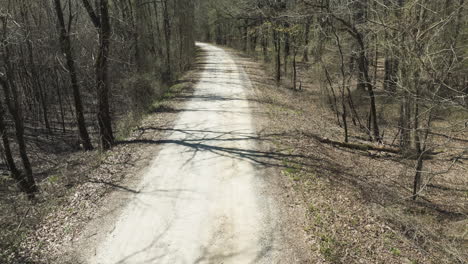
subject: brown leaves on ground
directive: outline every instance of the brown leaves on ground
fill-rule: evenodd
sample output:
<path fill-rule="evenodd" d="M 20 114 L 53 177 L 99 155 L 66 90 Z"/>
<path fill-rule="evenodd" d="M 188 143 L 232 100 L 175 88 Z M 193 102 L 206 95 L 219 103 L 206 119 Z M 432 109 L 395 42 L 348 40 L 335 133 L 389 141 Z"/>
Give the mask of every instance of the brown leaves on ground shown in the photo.
<path fill-rule="evenodd" d="M 397 154 L 370 150 L 356 150 L 322 143 L 316 138 L 326 138 L 336 141 L 342 141 L 343 133 L 319 88 L 306 70 L 300 73 L 304 91 L 294 91 L 285 87 L 284 82 L 279 88 L 261 64 L 234 51 L 238 56 L 237 61 L 248 73 L 255 88 L 250 100 L 258 107 L 256 122 L 262 132 L 260 137 L 271 145 L 273 150 L 290 156 L 277 164 L 283 176 L 291 182 L 291 188 L 298 197 L 302 197 L 307 210 L 308 223 L 303 227 L 307 234 L 314 257 L 313 263 L 467 263 L 467 250 L 468 177 L 464 159 L 451 167 L 450 153 L 443 153 L 426 162 L 426 170 L 434 172 L 451 169 L 446 173 L 434 177 L 424 190 L 419 200 L 414 202 L 410 199 L 414 170 L 414 160 L 404 158 Z M 356 142 L 363 142 L 364 135 L 356 128 L 351 128 L 351 138 Z M 466 149 L 468 140 L 452 143 Z M 468 138 L 467 132 L 460 135 Z"/>

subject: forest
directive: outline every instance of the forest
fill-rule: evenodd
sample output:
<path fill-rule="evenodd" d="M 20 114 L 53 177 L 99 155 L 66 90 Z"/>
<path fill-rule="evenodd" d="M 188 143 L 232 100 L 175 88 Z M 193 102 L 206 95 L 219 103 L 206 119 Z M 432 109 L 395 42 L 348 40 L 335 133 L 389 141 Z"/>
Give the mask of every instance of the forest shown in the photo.
<path fill-rule="evenodd" d="M 1 39 L 0 50 L 0 133 L 2 137 L 2 170 L 10 177 L 0 177 L 0 196 L 3 211 L 10 212 L 16 205 L 10 202 L 22 196 L 16 190 L 23 192 L 32 201 L 39 192 L 38 183 L 49 175 L 48 171 L 58 163 L 63 162 L 60 158 L 77 151 L 108 150 L 127 134 L 151 105 L 154 99 L 160 97 L 171 83 L 177 80 L 178 76 L 187 69 L 194 55 L 193 12 L 193 2 L 186 0 L 149 2 L 121 0 L 117 1 L 61 0 L 48 1 L 2 0 L 0 4 Z M 1 226 L 16 223 L 16 217 L 13 212 Z M 8 233 L 1 238 L 0 249 L 8 248 Z M 5 256 L 10 253 L 6 251 L 0 254 L 0 263 Z M 50 162 L 48 155 L 53 155 Z"/>
<path fill-rule="evenodd" d="M 76 155 L 88 155 L 94 159 L 102 159 L 128 138 L 149 114 L 159 115 L 154 108 L 188 72 L 201 65 L 196 41 L 223 47 L 258 64 L 267 76 L 260 82 L 268 82 L 273 92 L 265 92 L 271 110 L 273 99 L 301 107 L 300 112 L 310 114 L 280 131 L 291 133 L 288 148 L 298 151 L 304 147 L 303 136 L 320 144 L 354 153 L 351 159 L 360 160 L 358 153 L 371 153 L 383 171 L 401 171 L 402 176 L 388 183 L 378 177 L 366 184 L 367 191 L 379 193 L 382 185 L 391 184 L 390 193 L 383 203 L 398 204 L 404 215 L 412 215 L 405 223 L 390 211 L 384 218 L 400 228 L 402 234 L 415 243 L 418 254 L 428 254 L 444 263 L 465 263 L 467 259 L 468 167 L 468 6 L 465 0 L 160 0 L 52 0 L 48 1 L 0 0 L 0 128 L 1 140 L 0 211 L 0 263 L 34 263 L 24 248 L 25 237 L 45 218 L 57 196 L 56 189 L 67 190 L 59 195 L 72 197 L 76 182 L 60 179 L 63 165 Z M 352 255 L 343 255 L 348 247 L 342 244 L 333 248 L 334 239 L 321 238 L 320 251 L 328 263 L 351 263 Z M 287 159 L 284 174 L 300 174 L 306 171 L 298 162 Z M 442 238 L 444 225 L 457 224 L 457 235 Z M 299 180 L 290 175 L 295 183 L 307 186 L 309 180 Z M 367 165 L 356 160 L 353 170 Z M 392 246 L 389 254 L 400 255 Z M 256 77 L 244 66 L 253 81 Z M 427 263 L 421 260 L 402 263 Z M 319 117 L 322 127 L 314 123 Z M 305 149 L 307 155 L 315 150 Z"/>
<path fill-rule="evenodd" d="M 367 141 L 396 146 L 406 155 L 418 157 L 417 172 L 422 170 L 425 158 L 440 147 L 429 138 L 432 133 L 444 134 L 448 131 L 463 131 L 467 127 L 466 120 L 462 118 L 468 107 L 467 94 L 467 71 L 466 50 L 467 26 L 465 1 L 313 1 L 267 1 L 205 1 L 204 6 L 210 10 L 208 17 L 197 16 L 202 26 L 198 35 L 208 41 L 230 46 L 261 56 L 265 62 L 274 61 L 274 75 L 277 82 L 283 81 L 294 90 L 302 90 L 302 80 L 298 78 L 299 62 L 313 64 L 316 78 L 331 109 L 336 115 L 336 121 L 343 130 L 342 142 L 349 143 L 349 126 L 356 126 Z M 417 196 L 420 186 L 419 176 L 415 175 L 413 196 Z M 455 159 L 463 157 L 467 150 L 459 152 Z M 398 114 L 388 112 L 397 110 Z"/>
<path fill-rule="evenodd" d="M 96 5 L 87 0 L 79 1 L 56 1 L 50 2 L 8 1 L 1 2 L 2 38 L 2 71 L 0 77 L 2 92 L 0 123 L 5 163 L 18 187 L 32 198 L 37 191 L 28 148 L 54 147 L 63 148 L 54 151 L 75 150 L 80 149 L 87 151 L 97 147 L 103 150 L 109 149 L 114 145 L 116 134 L 123 131 L 115 130 L 115 120 L 132 117 L 123 115 L 137 115 L 147 107 L 152 97 L 163 92 L 163 88 L 153 89 L 155 82 L 159 88 L 169 84 L 188 67 L 194 48 L 193 34 L 190 28 L 193 20 L 189 9 L 194 7 L 187 1 L 163 1 L 157 4 L 122 1 L 101 1 Z"/>
<path fill-rule="evenodd" d="M 468 176 L 466 164 L 467 153 L 468 109 L 467 61 L 468 13 L 466 1 L 396 0 L 371 1 L 367 0 L 346 1 L 340 0 L 265 0 L 239 1 L 203 1 L 199 9 L 208 16 L 195 15 L 200 26 L 197 34 L 202 40 L 228 46 L 241 51 L 261 62 L 268 75 L 274 79 L 275 85 L 296 92 L 291 95 L 285 92 L 278 96 L 292 97 L 291 103 L 309 108 L 318 103 L 330 116 L 328 125 L 335 124 L 337 128 L 327 134 L 324 128 L 309 127 L 291 122 L 292 139 L 307 135 L 322 143 L 357 151 L 378 151 L 390 156 L 397 152 L 399 161 L 405 161 L 405 167 L 397 181 L 405 183 L 403 194 L 393 189 L 387 200 L 406 199 L 425 204 L 438 211 L 436 225 L 420 220 L 427 213 L 415 214 L 407 213 L 415 217 L 406 219 L 392 211 L 389 218 L 403 227 L 403 233 L 424 244 L 423 248 L 430 252 L 442 249 L 447 254 L 436 261 L 442 263 L 465 263 L 466 257 L 462 248 L 466 246 L 466 190 Z M 440 233 L 429 235 L 430 230 L 449 224 L 445 218 L 459 219 L 461 241 L 453 238 L 446 241 Z M 434 188 L 446 188 L 447 192 L 443 202 L 433 192 Z M 381 179 L 374 179 L 372 191 L 378 192 Z M 454 211 L 438 208 L 439 205 L 454 207 Z M 314 117 L 304 117 L 303 122 L 315 122 Z M 439 186 L 446 184 L 456 186 L 456 181 L 461 189 Z M 431 247 L 430 235 L 440 245 Z M 301 99 L 314 101 L 300 104 Z M 459 175 L 458 181 L 453 180 L 453 175 Z M 309 110 L 310 115 L 321 115 Z M 342 263 L 336 259 L 331 263 Z M 377 168 L 383 172 L 387 168 Z"/>

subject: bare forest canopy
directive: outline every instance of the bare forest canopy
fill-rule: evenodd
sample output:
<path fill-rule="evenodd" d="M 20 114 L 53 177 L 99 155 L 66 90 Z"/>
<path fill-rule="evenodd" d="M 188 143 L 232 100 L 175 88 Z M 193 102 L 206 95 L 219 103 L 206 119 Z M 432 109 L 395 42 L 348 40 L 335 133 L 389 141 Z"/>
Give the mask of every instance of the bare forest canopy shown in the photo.
<path fill-rule="evenodd" d="M 7 211 L 0 218 L 0 227 L 11 232 L 0 232 L 0 263 L 4 256 L 16 254 L 18 250 L 2 251 L 20 243 L 19 229 L 33 229 L 34 224 L 23 224 L 22 219 L 37 208 L 36 203 L 46 191 L 41 184 L 46 179 L 53 180 L 48 170 L 73 154 L 94 150 L 102 155 L 127 137 L 155 102 L 189 69 L 196 59 L 195 40 L 231 47 L 262 61 L 274 86 L 290 88 L 289 92 L 304 103 L 307 91 L 321 100 L 308 103 L 320 105 L 330 117 L 322 130 L 333 126 L 335 134 L 310 133 L 313 139 L 323 145 L 359 152 L 377 153 L 401 162 L 411 176 L 403 188 L 411 195 L 401 199 L 416 204 L 425 199 L 424 193 L 434 181 L 456 170 L 458 187 L 464 198 L 456 197 L 457 204 L 465 205 L 457 214 L 466 218 L 466 185 L 459 188 L 459 182 L 467 182 L 466 164 L 468 157 L 468 0 L 46 0 L 0 0 L 0 170 L 0 210 Z M 434 169 L 435 159 L 440 165 L 441 170 Z"/>
<path fill-rule="evenodd" d="M 143 112 L 156 97 L 164 93 L 164 89 L 189 67 L 194 55 L 194 2 L 190 0 L 139 1 L 135 0 L 59 0 L 41 1 L 19 0 L 0 0 L 0 133 L 2 137 L 2 155 L 5 166 L 20 189 L 32 198 L 38 190 L 30 158 L 31 144 L 45 142 L 49 146 L 71 149 L 91 150 L 98 146 L 106 151 L 115 144 L 116 129 L 121 130 L 117 121 L 124 119 L 135 119 L 137 114 Z"/>
<path fill-rule="evenodd" d="M 340 145 L 358 149 L 378 149 L 400 153 L 416 160 L 413 193 L 415 199 L 421 189 L 421 175 L 424 170 L 424 161 L 435 152 L 448 148 L 453 151 L 452 161 L 466 158 L 468 150 L 459 146 L 453 139 L 454 135 L 466 135 L 468 123 L 468 59 L 468 7 L 465 0 L 379 0 L 204 0 L 197 7 L 198 36 L 203 40 L 230 46 L 263 57 L 264 61 L 275 67 L 272 71 L 277 82 L 286 82 L 294 90 L 301 90 L 303 83 L 298 76 L 298 65 L 312 65 L 313 81 L 318 84 L 328 106 L 335 114 L 337 123 L 343 130 Z M 365 142 L 349 143 L 351 126 L 359 131 Z M 434 135 L 446 135 L 445 141 L 435 140 Z M 321 142 L 331 142 L 327 138 Z"/>

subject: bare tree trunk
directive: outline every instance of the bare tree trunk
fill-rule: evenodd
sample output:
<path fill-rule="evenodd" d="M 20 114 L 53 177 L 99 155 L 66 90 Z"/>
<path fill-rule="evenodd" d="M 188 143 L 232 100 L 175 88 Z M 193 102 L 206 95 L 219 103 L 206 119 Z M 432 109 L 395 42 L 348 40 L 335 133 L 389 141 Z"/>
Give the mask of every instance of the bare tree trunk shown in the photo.
<path fill-rule="evenodd" d="M 279 34 L 276 30 L 273 33 L 273 38 L 276 55 L 276 78 L 275 78 L 277 82 L 280 82 L 281 80 L 281 42 Z"/>
<path fill-rule="evenodd" d="M 44 90 L 42 86 L 39 74 L 37 72 L 33 51 L 32 42 L 31 40 L 26 40 L 28 52 L 29 66 L 31 70 L 33 87 L 36 89 L 38 97 L 39 97 L 39 105 L 41 106 L 44 123 L 47 130 L 50 134 L 51 131 L 48 114 L 47 104 L 45 100 Z"/>
<path fill-rule="evenodd" d="M 34 198 L 34 192 L 30 192 L 31 189 L 27 181 L 21 173 L 16 166 L 12 153 L 10 146 L 7 129 L 5 125 L 4 118 L 4 108 L 0 100 L 0 134 L 2 139 L 3 149 L 4 154 L 7 165 L 13 179 L 16 183 L 21 191 L 27 194 L 30 199 Z"/>
<path fill-rule="evenodd" d="M 246 51 L 247 53 L 249 40 L 248 33 L 248 28 L 245 24 L 245 26 L 241 26 L 243 27 L 241 28 L 243 37 L 242 42 L 242 49 L 245 53 Z"/>
<path fill-rule="evenodd" d="M 256 29 L 252 34 L 250 44 L 251 42 L 251 46 L 250 48 L 252 53 L 255 55 L 257 53 L 255 53 L 256 51 L 258 39 L 258 33 Z"/>
<path fill-rule="evenodd" d="M 322 65 L 324 70 L 327 81 L 330 87 L 330 89 L 332 96 L 333 97 L 329 96 L 329 101 L 332 111 L 335 113 L 337 122 L 340 127 L 341 127 L 338 105 L 337 101 L 337 97 L 333 87 L 333 82 L 330 75 L 328 70 L 325 65 Z"/>
<path fill-rule="evenodd" d="M 284 56 L 283 62 L 284 64 L 284 71 L 285 77 L 288 71 L 288 58 L 290 54 L 291 38 L 289 33 L 285 33 L 284 36 L 284 52 L 283 56 Z M 287 26 L 289 26 L 288 24 Z"/>
<path fill-rule="evenodd" d="M 293 84 L 293 89 L 296 90 L 297 90 L 297 67 L 296 62 L 297 50 L 295 46 L 293 49 L 293 76 L 292 80 Z"/>
<path fill-rule="evenodd" d="M 389 57 L 385 57 L 385 67 L 384 72 L 385 70 L 384 79 L 384 90 L 388 92 L 394 93 L 396 91 L 397 77 L 399 63 L 398 59 Z"/>
<path fill-rule="evenodd" d="M 108 58 L 109 54 L 111 30 L 110 25 L 110 20 L 108 10 L 108 0 L 101 0 L 100 4 L 101 24 L 99 38 L 100 47 L 96 64 L 96 76 L 98 96 L 98 120 L 100 131 L 102 149 L 106 150 L 109 149 L 114 145 L 114 138 L 112 128 L 110 112 L 109 97 L 108 65 Z"/>
<path fill-rule="evenodd" d="M 268 34 L 266 33 L 262 33 L 262 41 L 261 39 L 262 45 L 262 50 L 264 62 L 268 62 L 269 61 L 268 50 Z"/>
<path fill-rule="evenodd" d="M 334 26 L 333 28 L 333 32 L 335 37 L 340 56 L 340 61 L 341 83 L 340 92 L 341 94 L 342 118 L 344 130 L 344 140 L 347 144 L 349 140 L 348 126 L 347 119 L 347 109 L 345 92 L 347 87 L 345 65 L 345 60 L 343 51 L 340 38 L 339 37 Z"/>
<path fill-rule="evenodd" d="M 92 150 L 93 148 L 86 126 L 86 125 L 81 97 L 80 89 L 78 81 L 77 72 L 75 66 L 69 33 L 66 28 L 64 17 L 62 9 L 61 0 L 55 0 L 55 8 L 59 24 L 60 30 L 60 39 L 61 47 L 65 55 L 67 63 L 67 67 L 69 72 L 70 78 L 72 84 L 73 94 L 75 109 L 76 118 L 80 137 L 82 145 L 85 150 Z"/>
<path fill-rule="evenodd" d="M 88 0 L 81 0 L 88 13 L 94 25 L 98 31 L 99 39 L 99 43 L 98 56 L 96 62 L 96 82 L 98 97 L 98 112 L 97 116 L 99 127 L 101 146 L 102 150 L 108 150 L 113 146 L 114 142 L 110 112 L 109 99 L 108 63 L 111 31 L 108 4 L 108 0 L 100 0 L 99 5 L 99 17 L 93 9 Z"/>
<path fill-rule="evenodd" d="M 62 95 L 61 90 L 59 84 L 58 78 L 57 76 L 56 85 L 56 90 L 59 104 L 60 114 L 61 123 L 62 129 L 62 133 L 64 133 L 66 132 L 65 121 L 65 117 L 63 103 Z"/>
<path fill-rule="evenodd" d="M 359 51 L 358 58 L 359 72 L 362 73 L 369 96 L 370 100 L 370 115 L 371 121 L 374 140 L 381 141 L 377 117 L 377 113 L 376 106 L 375 96 L 371 80 L 369 76 L 369 62 L 365 52 L 365 47 L 363 37 L 361 34 L 356 34 L 355 36 L 359 44 Z"/>
<path fill-rule="evenodd" d="M 24 128 L 23 119 L 21 113 L 20 106 L 17 93 L 16 88 L 11 87 L 12 82 L 11 79 L 5 80 L 0 78 L 0 83 L 3 88 L 6 102 L 10 113 L 13 118 L 14 123 L 15 127 L 15 134 L 17 141 L 20 155 L 23 165 L 25 172 L 25 178 L 21 180 L 24 181 L 24 187 L 26 192 L 30 198 L 34 198 L 34 194 L 38 191 L 32 172 L 32 168 L 27 154 L 26 146 L 24 136 Z M 6 71 L 11 73 L 10 69 Z M 11 76 L 10 74 L 7 75 Z"/>
<path fill-rule="evenodd" d="M 303 62 L 308 62 L 309 60 L 309 45 L 310 41 L 309 38 L 311 22 L 312 19 L 311 18 L 307 18 L 305 25 L 304 38 L 304 45 L 303 58 Z"/>
<path fill-rule="evenodd" d="M 7 24 L 7 18 L 2 18 L 3 26 L 3 31 L 4 35 L 2 36 L 3 56 L 5 72 L 5 79 L 0 76 L 0 84 L 3 89 L 6 103 L 9 111 L 13 119 L 15 127 L 15 134 L 18 145 L 19 152 L 23 165 L 25 171 L 26 191 L 30 198 L 34 198 L 34 193 L 39 192 L 32 173 L 32 168 L 27 153 L 24 135 L 24 127 L 23 118 L 21 110 L 21 106 L 17 89 L 13 80 L 14 75 L 10 60 L 9 44 L 6 40 Z"/>
<path fill-rule="evenodd" d="M 416 150 L 418 156 L 416 168 L 416 172 L 414 180 L 413 189 L 413 199 L 416 199 L 418 192 L 419 192 L 422 179 L 422 173 L 424 157 L 424 151 L 421 144 L 419 133 L 419 103 L 420 89 L 419 72 L 417 71 L 414 76 L 415 84 L 414 112 L 413 121 L 414 121 L 413 128 L 414 142 Z"/>
<path fill-rule="evenodd" d="M 172 81 L 171 64 L 172 63 L 171 58 L 171 46 L 170 48 L 171 42 L 171 27 L 169 15 L 168 10 L 168 6 L 167 0 L 163 0 L 162 2 L 163 8 L 163 26 L 165 38 L 166 58 L 166 68 L 163 74 L 163 78 L 162 78 L 165 83 L 168 83 Z"/>
<path fill-rule="evenodd" d="M 424 159 L 424 154 L 420 152 L 419 152 L 416 166 L 415 170 L 416 170 L 415 176 L 413 184 L 413 200 L 416 200 L 417 197 L 421 187 L 422 176 L 422 172 Z"/>
<path fill-rule="evenodd" d="M 410 121 L 411 111 L 411 107 L 409 95 L 408 95 L 406 91 L 402 99 L 400 109 L 400 119 L 399 123 L 400 135 L 400 147 L 402 148 L 403 152 L 409 153 L 411 150 L 411 126 Z"/>

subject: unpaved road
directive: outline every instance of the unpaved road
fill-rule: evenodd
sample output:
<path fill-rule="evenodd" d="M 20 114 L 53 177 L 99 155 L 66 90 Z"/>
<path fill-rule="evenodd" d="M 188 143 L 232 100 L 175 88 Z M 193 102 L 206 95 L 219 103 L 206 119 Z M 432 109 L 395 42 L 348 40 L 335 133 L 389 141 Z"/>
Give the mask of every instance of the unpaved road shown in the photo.
<path fill-rule="evenodd" d="M 246 98 L 251 85 L 243 70 L 235 64 L 231 56 L 221 49 L 207 44 L 198 44 L 207 55 L 199 83 L 195 87 L 194 95 L 186 104 L 179 116 L 172 131 L 139 184 L 138 193 L 132 195 L 127 205 L 122 209 L 113 229 L 96 248 L 87 263 L 247 263 L 297 263 L 294 251 L 283 239 L 284 225 L 281 221 L 280 212 L 265 180 L 268 176 L 260 169 L 257 158 L 265 154 L 257 150 L 255 130 L 252 121 L 252 106 Z"/>

